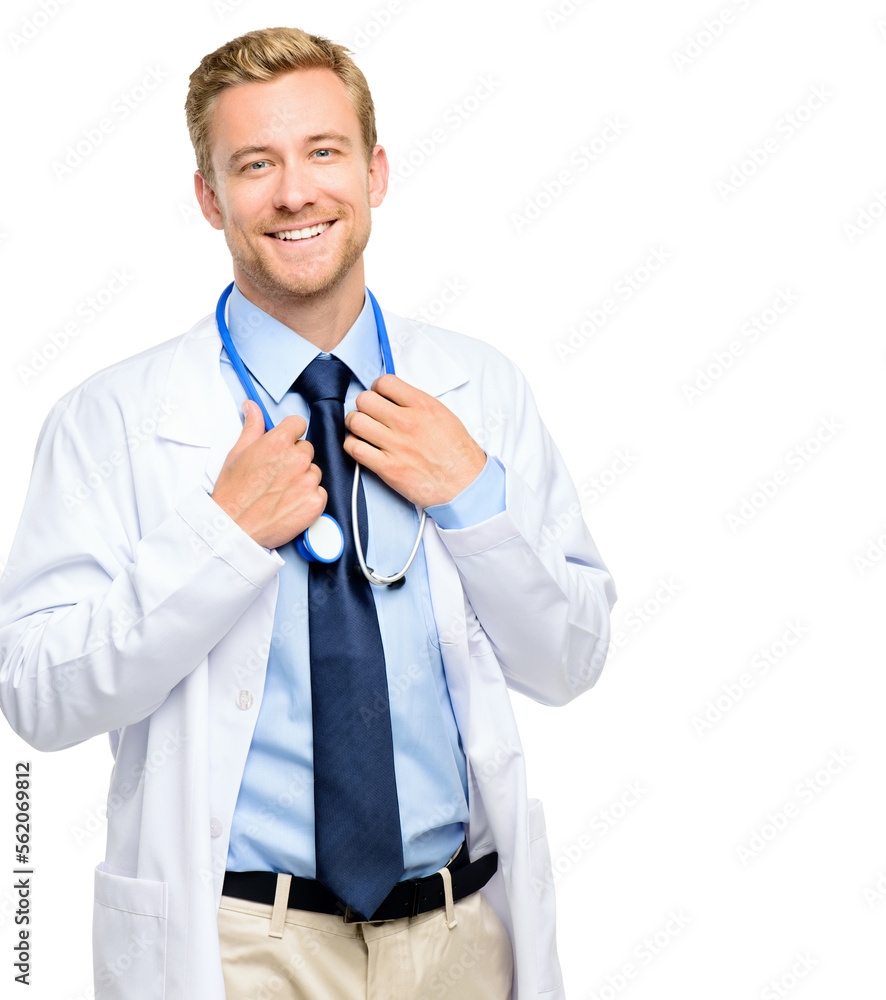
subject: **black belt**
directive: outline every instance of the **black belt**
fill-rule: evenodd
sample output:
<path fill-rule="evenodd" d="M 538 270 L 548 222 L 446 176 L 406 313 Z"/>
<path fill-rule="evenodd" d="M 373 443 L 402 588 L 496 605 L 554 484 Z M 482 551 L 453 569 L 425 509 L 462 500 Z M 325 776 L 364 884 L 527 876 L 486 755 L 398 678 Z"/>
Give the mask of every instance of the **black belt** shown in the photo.
<path fill-rule="evenodd" d="M 365 918 L 342 902 L 319 881 L 292 876 L 287 907 L 342 916 L 346 922 L 383 921 L 412 916 L 445 906 L 445 894 L 442 876 L 436 873 L 429 876 L 398 882 L 370 918 Z M 453 900 L 459 900 L 477 891 L 487 883 L 497 868 L 498 854 L 493 852 L 473 862 L 468 861 L 467 849 L 464 844 L 455 857 L 447 866 L 451 872 Z M 275 900 L 277 877 L 275 873 L 262 871 L 246 872 L 227 871 L 224 878 L 223 895 L 273 905 Z"/>

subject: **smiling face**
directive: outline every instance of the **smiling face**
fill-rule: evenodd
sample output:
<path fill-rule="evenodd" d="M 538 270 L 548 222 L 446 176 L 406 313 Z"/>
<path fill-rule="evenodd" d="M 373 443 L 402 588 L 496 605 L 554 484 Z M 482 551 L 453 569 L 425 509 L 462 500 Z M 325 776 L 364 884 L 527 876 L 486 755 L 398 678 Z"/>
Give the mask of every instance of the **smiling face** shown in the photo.
<path fill-rule="evenodd" d="M 269 81 L 228 87 L 217 98 L 212 121 L 213 183 L 198 173 L 195 180 L 197 196 L 211 225 L 223 231 L 234 262 L 234 273 L 239 289 L 257 305 L 315 299 L 330 295 L 363 294 L 363 254 L 371 228 L 370 208 L 380 205 L 387 188 L 388 166 L 383 148 L 376 145 L 368 162 L 358 119 L 342 82 L 330 69 L 318 68 L 291 72 Z"/>

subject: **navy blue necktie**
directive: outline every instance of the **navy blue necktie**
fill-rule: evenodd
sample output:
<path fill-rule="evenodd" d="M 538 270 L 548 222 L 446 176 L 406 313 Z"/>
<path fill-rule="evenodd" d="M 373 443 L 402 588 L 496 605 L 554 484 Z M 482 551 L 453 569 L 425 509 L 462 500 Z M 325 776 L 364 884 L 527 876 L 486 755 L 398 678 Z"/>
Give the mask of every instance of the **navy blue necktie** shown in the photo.
<path fill-rule="evenodd" d="M 369 919 L 404 871 L 385 659 L 371 587 L 357 568 L 350 504 L 354 462 L 344 451 L 344 400 L 352 372 L 336 357 L 316 357 L 292 386 L 311 406 L 307 438 L 314 446 L 314 462 L 322 471 L 322 485 L 328 493 L 326 512 L 336 518 L 345 536 L 344 555 L 333 564 L 310 562 L 308 588 L 314 772 L 316 878 L 363 917 Z M 358 511 L 361 538 L 367 539 L 367 517 L 361 482 Z"/>

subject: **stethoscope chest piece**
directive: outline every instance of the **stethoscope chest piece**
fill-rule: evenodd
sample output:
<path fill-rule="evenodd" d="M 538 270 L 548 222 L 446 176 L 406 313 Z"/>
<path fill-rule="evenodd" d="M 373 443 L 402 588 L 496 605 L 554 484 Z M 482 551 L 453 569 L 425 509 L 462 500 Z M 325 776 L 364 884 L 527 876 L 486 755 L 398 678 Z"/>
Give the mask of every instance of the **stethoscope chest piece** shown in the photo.
<path fill-rule="evenodd" d="M 342 555 L 344 550 L 344 538 L 342 530 L 337 521 L 330 515 L 323 512 L 317 520 L 298 536 L 295 542 L 296 549 L 305 560 L 326 563 L 336 562 Z"/>

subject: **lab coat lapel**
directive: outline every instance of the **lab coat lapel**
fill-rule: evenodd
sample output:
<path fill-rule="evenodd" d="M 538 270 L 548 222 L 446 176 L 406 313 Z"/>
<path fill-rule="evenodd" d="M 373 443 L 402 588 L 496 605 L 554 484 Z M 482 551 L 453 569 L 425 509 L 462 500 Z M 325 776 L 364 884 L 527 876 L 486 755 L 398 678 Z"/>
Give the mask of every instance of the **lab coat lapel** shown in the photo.
<path fill-rule="evenodd" d="M 468 382 L 469 377 L 458 361 L 424 333 L 425 324 L 389 313 L 383 310 L 397 375 L 410 384 L 419 388 L 431 395 L 437 397 Z"/>
<path fill-rule="evenodd" d="M 203 488 L 211 490 L 226 457 L 241 431 L 242 425 L 235 402 L 221 374 L 220 361 L 221 343 L 213 316 L 207 316 L 193 327 L 182 339 L 170 364 L 166 391 L 172 405 L 170 414 L 157 429 L 160 437 L 186 445 L 207 449 Z"/>

